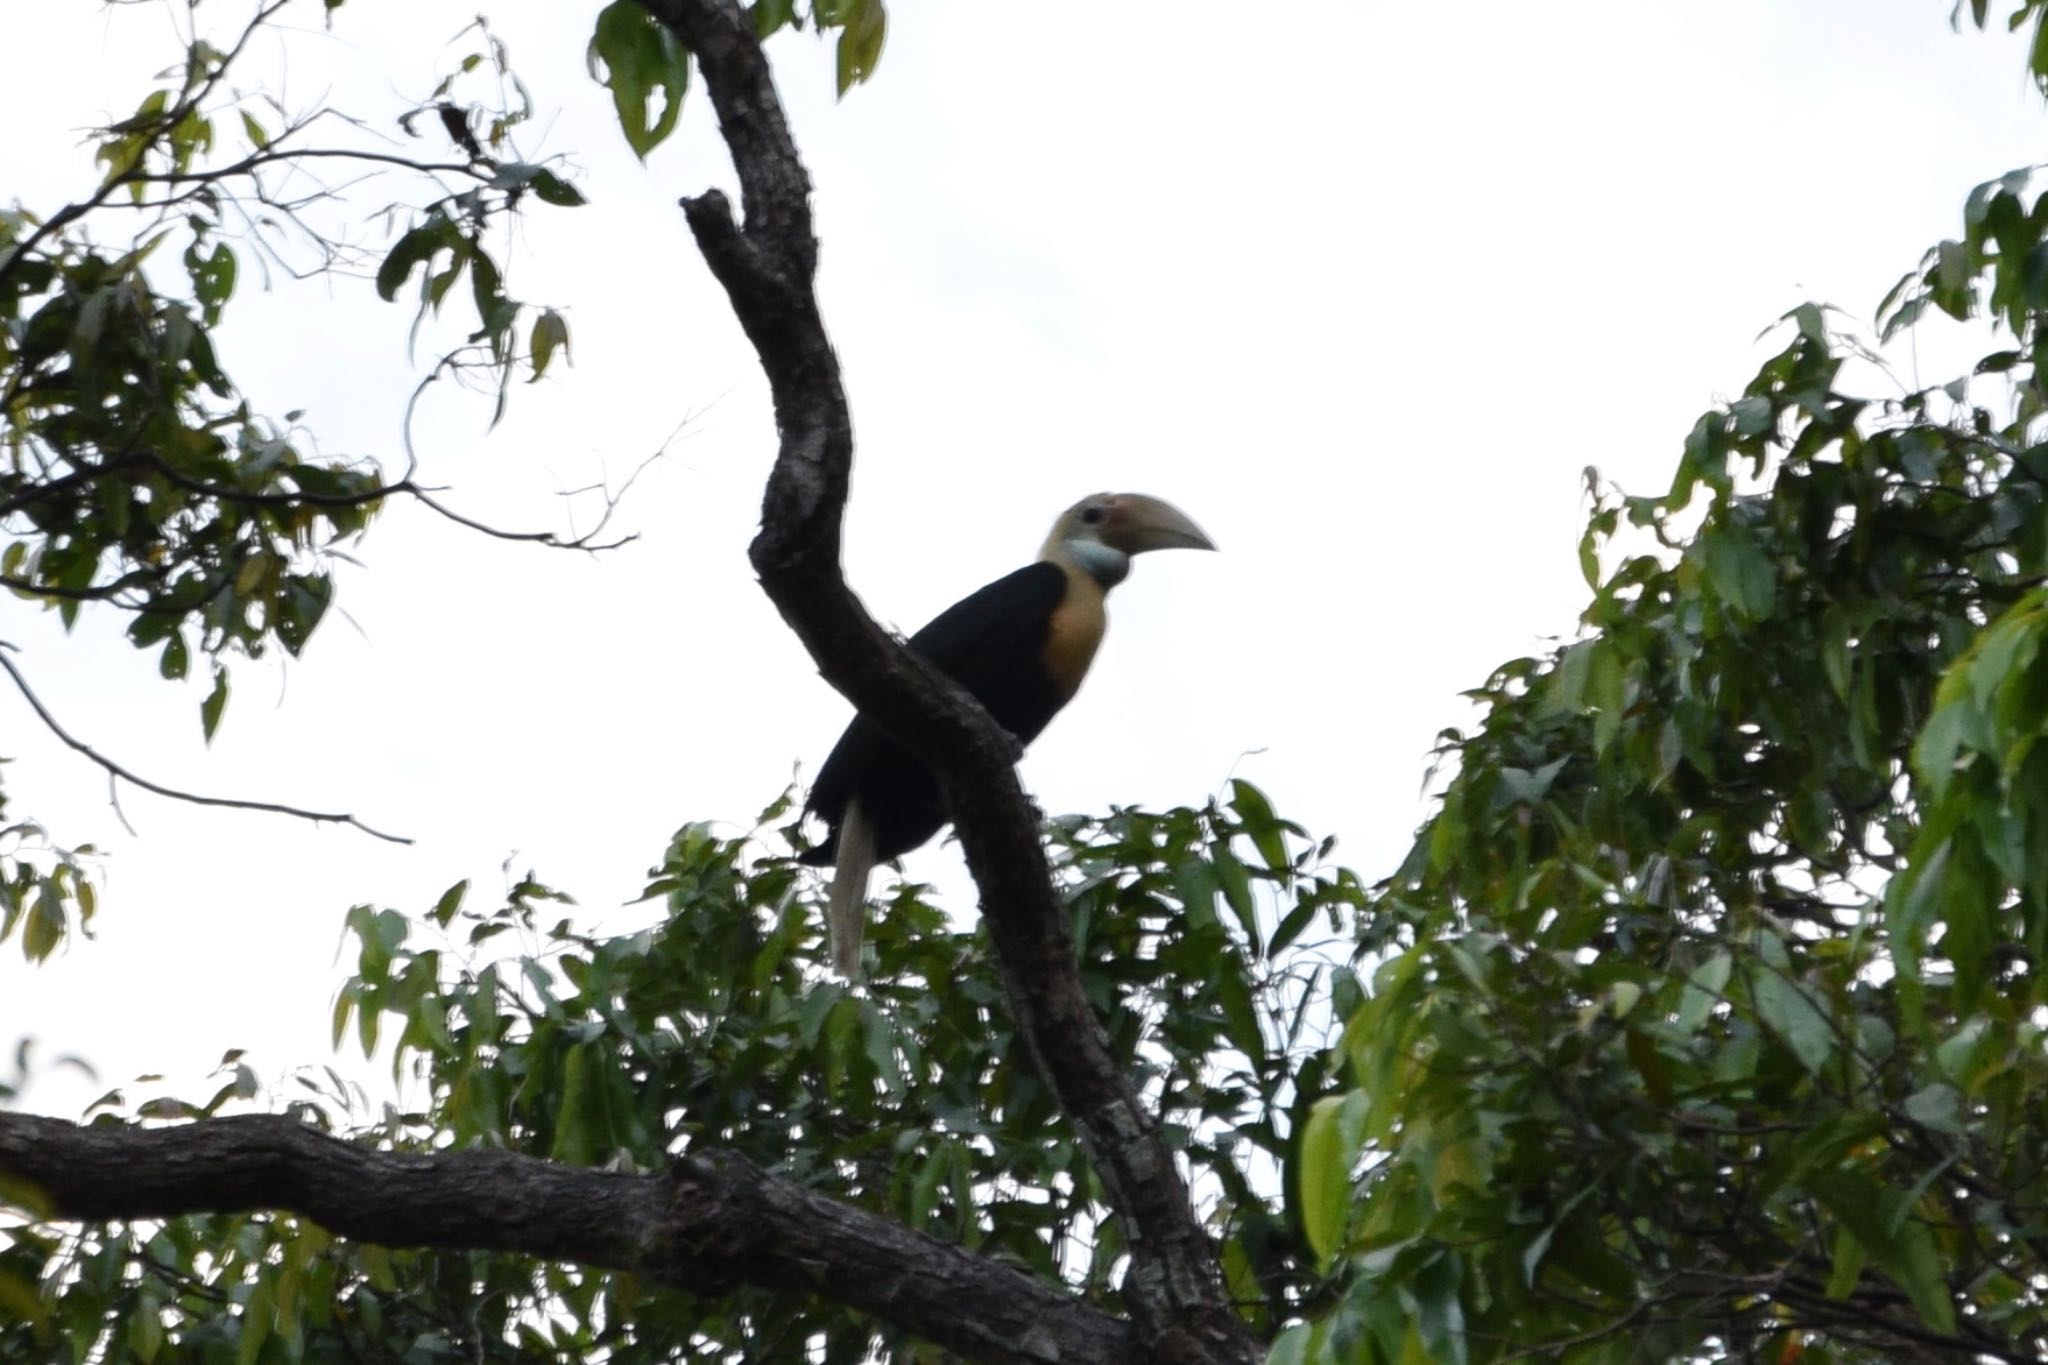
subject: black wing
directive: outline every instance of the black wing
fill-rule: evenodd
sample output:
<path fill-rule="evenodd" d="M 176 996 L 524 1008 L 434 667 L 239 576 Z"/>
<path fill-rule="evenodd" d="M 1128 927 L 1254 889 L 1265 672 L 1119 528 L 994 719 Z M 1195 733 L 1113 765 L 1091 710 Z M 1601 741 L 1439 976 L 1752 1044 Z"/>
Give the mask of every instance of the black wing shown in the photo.
<path fill-rule="evenodd" d="M 1042 656 L 1049 623 L 1067 588 L 1065 572 L 1055 565 L 1039 562 L 1001 578 L 954 604 L 910 638 L 909 644 L 979 699 L 998 722 L 1026 743 L 1036 737 L 1064 701 L 1046 671 Z M 887 860 L 927 841 L 946 821 L 937 783 L 923 763 L 864 716 L 856 716 L 823 764 L 806 805 L 835 827 L 834 835 L 805 859 L 822 864 L 833 857 L 837 825 L 849 799 L 857 794 L 877 829 L 877 856 Z"/>

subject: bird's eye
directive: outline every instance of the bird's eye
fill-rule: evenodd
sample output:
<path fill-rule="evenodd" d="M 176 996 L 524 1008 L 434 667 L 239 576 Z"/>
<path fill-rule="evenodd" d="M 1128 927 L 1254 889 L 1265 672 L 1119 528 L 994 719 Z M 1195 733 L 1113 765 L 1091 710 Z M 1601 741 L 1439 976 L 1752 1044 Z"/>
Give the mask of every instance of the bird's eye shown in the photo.
<path fill-rule="evenodd" d="M 1106 509 L 1098 505 L 1085 508 L 1081 514 L 1081 519 L 1085 524 L 1100 524 L 1107 516 Z"/>

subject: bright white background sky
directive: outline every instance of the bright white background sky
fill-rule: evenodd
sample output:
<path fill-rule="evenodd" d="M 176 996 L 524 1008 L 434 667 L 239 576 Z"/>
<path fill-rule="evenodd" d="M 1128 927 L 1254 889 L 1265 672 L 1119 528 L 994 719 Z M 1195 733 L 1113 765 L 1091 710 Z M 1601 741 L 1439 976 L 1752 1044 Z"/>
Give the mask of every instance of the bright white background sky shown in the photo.
<path fill-rule="evenodd" d="M 1024 765 L 1048 811 L 1200 802 L 1234 772 L 1251 778 L 1371 879 L 1392 868 L 1419 819 L 1427 748 L 1494 664 L 1569 632 L 1586 594 L 1575 564 L 1584 465 L 1642 491 L 1662 486 L 1693 417 L 1754 372 L 1759 330 L 1801 299 L 1824 298 L 1862 317 L 1928 244 L 1955 231 L 1969 186 L 2038 157 L 2044 122 L 2013 39 L 1947 32 L 1947 0 L 1643 1 L 1627 6 L 1330 2 L 1159 7 L 1068 0 L 1025 7 L 899 0 L 878 79 L 835 106 L 828 49 L 799 34 L 772 49 L 816 187 L 824 305 L 845 366 L 859 436 L 847 567 L 872 610 L 906 630 L 1032 554 L 1053 514 L 1087 491 L 1163 494 L 1207 527 L 1225 553 L 1148 556 L 1114 598 L 1112 633 L 1089 684 Z M 102 619 L 67 637 L 26 605 L 0 601 L 0 632 L 65 724 L 143 774 L 204 791 L 346 810 L 419 839 L 410 850 L 271 817 L 196 810 L 128 791 L 129 837 L 107 806 L 104 776 L 51 742 L 13 695 L 0 695 L 10 812 L 108 849 L 99 936 L 35 970 L 0 949 L 0 1037 L 85 1054 L 109 1083 L 148 1070 L 189 1078 L 238 1045 L 266 1079 L 325 1058 L 342 910 L 361 900 L 417 911 L 464 875 L 490 897 L 505 859 L 578 896 L 588 923 L 625 928 L 649 912 L 621 909 L 680 822 L 747 819 L 826 751 L 848 713 L 779 624 L 744 561 L 774 436 L 756 363 L 696 253 L 673 201 L 730 176 L 701 97 L 646 170 L 634 164 L 582 62 L 591 6 L 523 1 L 489 8 L 543 112 L 522 150 L 568 156 L 591 206 L 533 214 L 509 269 L 510 291 L 569 314 L 576 366 L 519 392 L 496 434 L 483 401 L 440 393 L 420 427 L 427 474 L 463 509 L 515 527 L 559 525 L 554 491 L 628 471 L 694 412 L 689 430 L 623 509 L 638 543 L 597 560 L 482 540 L 402 506 L 373 528 L 329 621 L 301 663 L 241 667 L 223 730 L 209 751 L 197 724 L 205 683 L 172 687 Z M 163 10 L 65 0 L 9 7 L 0 21 L 0 197 L 46 211 L 91 189 L 84 129 L 127 112 L 175 51 Z M 398 457 L 407 316 L 355 283 L 262 289 L 247 259 L 222 358 L 262 411 L 304 408 L 326 451 Z M 310 3 L 285 51 L 289 98 L 388 121 L 474 45 L 447 45 L 475 4 L 351 2 L 325 34 Z M 930 847 L 908 865 L 970 906 L 954 848 Z M 25 1100 L 66 1112 L 93 1092 L 49 1075 Z M 366 237 L 389 188 L 353 195 L 349 230 Z M 207 22 L 238 20 L 247 4 L 206 5 Z"/>

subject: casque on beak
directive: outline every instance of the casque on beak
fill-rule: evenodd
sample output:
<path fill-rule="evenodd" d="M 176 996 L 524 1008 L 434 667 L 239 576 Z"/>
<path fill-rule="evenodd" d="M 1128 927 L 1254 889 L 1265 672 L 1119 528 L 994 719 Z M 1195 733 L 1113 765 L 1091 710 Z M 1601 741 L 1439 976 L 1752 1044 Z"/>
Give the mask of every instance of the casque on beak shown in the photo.
<path fill-rule="evenodd" d="M 1118 494 L 1109 499 L 1109 512 L 1100 532 L 1101 542 L 1127 554 L 1170 548 L 1215 550 L 1215 545 L 1193 521 L 1178 509 L 1161 499 L 1141 494 Z"/>

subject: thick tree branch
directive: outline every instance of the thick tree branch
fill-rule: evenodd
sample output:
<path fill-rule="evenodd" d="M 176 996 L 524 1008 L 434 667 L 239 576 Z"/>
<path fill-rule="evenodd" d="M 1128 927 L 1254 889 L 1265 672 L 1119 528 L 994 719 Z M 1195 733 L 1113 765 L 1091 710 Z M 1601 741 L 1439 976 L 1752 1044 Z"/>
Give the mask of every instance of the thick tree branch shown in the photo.
<path fill-rule="evenodd" d="M 687 1291 L 714 1295 L 741 1283 L 818 1294 L 871 1313 L 973 1361 L 999 1365 L 1122 1365 L 1133 1359 L 1130 1326 L 1013 1268 L 912 1232 L 891 1220 L 836 1202 L 727 1153 L 682 1157 L 667 1176 L 634 1176 L 568 1166 L 502 1151 L 405 1154 L 354 1146 L 284 1116 L 235 1116 L 157 1129 L 121 1124 L 80 1125 L 41 1116 L 0 1112 L 0 1174 L 9 1199 L 28 1199 L 36 1216 L 88 1220 L 171 1217 L 186 1213 L 282 1210 L 306 1216 L 339 1235 L 388 1246 L 488 1249 L 626 1271 Z"/>
<path fill-rule="evenodd" d="M 1084 1138 L 1113 1205 L 1126 1225 L 1133 1259 L 1125 1296 L 1151 1360 L 1249 1363 L 1261 1354 L 1225 1293 L 1212 1245 L 1194 1215 L 1187 1188 L 1158 1126 L 1115 1061 L 1104 1032 L 1083 992 L 1065 918 L 1039 841 L 1037 817 L 1014 772 L 1015 744 L 967 695 L 878 628 L 845 583 L 839 565 L 840 529 L 852 452 L 852 428 L 838 368 L 812 288 L 817 256 L 808 203 L 810 184 L 787 127 L 766 61 L 747 15 L 733 0 L 642 0 L 697 57 L 743 190 L 744 226 L 735 224 L 726 198 L 714 191 L 682 203 L 697 242 L 758 353 L 771 386 L 781 445 L 764 497 L 763 527 L 750 552 L 764 587 L 830 683 L 929 762 L 941 778 L 974 877 L 1017 1025 Z"/>

